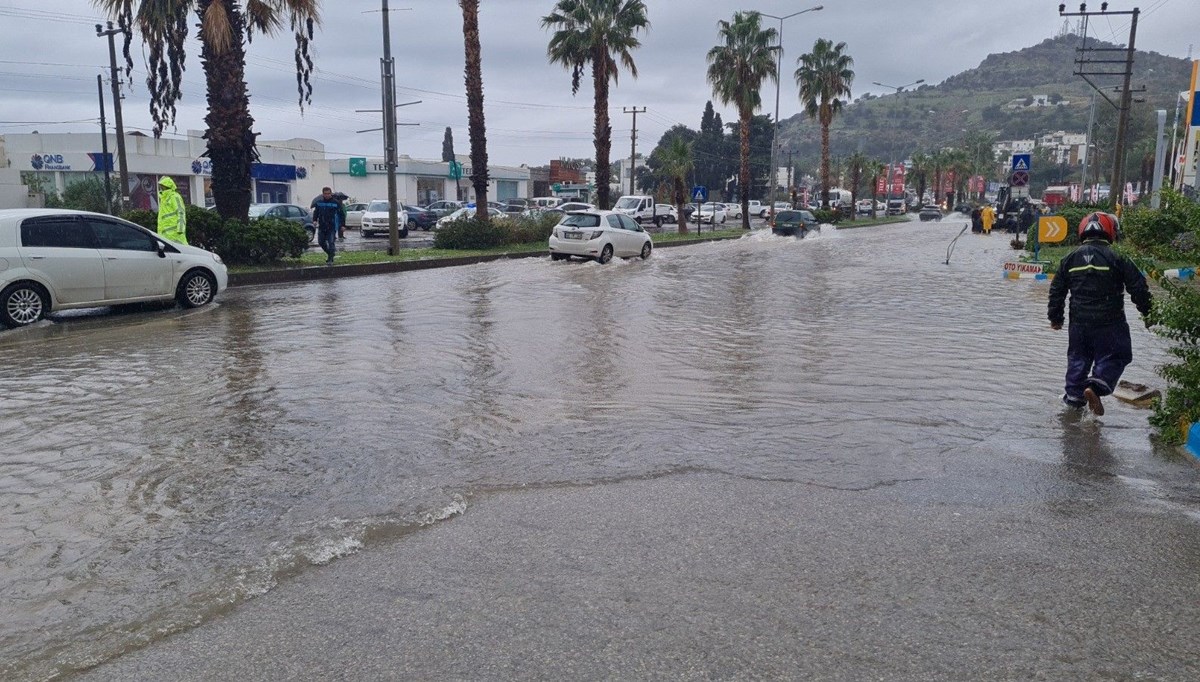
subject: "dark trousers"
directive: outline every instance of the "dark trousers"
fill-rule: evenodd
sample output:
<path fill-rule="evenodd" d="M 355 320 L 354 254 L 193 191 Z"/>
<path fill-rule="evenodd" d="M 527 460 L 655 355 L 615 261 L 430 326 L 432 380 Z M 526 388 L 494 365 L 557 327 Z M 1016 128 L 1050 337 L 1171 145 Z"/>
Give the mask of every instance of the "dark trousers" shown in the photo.
<path fill-rule="evenodd" d="M 1096 325 L 1071 322 L 1069 326 L 1068 360 L 1065 381 L 1065 393 L 1069 401 L 1083 403 L 1083 390 L 1090 386 L 1098 396 L 1112 394 L 1125 368 L 1132 360 L 1130 330 L 1126 321 L 1103 325 Z"/>
<path fill-rule="evenodd" d="M 336 247 L 337 227 L 333 225 L 328 226 L 321 224 L 318 228 L 318 244 L 326 253 L 328 258 L 332 259 L 336 252 Z"/>

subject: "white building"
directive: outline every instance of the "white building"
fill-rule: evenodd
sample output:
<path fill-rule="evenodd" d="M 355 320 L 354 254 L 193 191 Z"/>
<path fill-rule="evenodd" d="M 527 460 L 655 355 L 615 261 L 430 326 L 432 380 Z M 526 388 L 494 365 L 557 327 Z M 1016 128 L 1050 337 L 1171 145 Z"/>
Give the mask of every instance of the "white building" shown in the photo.
<path fill-rule="evenodd" d="M 251 168 L 253 201 L 261 203 L 295 203 L 307 206 L 325 185 L 361 200 L 387 197 L 386 167 L 381 159 L 358 159 L 356 174 L 350 174 L 350 159 L 327 159 L 322 142 L 295 137 L 284 141 L 258 141 L 260 161 Z M 31 197 L 21 179 L 22 173 L 50 191 L 61 193 L 73 182 L 88 177 L 102 176 L 105 164 L 99 132 L 92 134 L 12 134 L 0 136 L 0 208 L 26 207 L 39 200 Z M 206 148 L 202 131 L 188 131 L 186 138 L 154 138 L 139 134 L 125 135 L 128 183 L 124 193 L 127 207 L 157 210 L 157 182 L 162 176 L 172 177 L 186 201 L 198 205 L 211 204 L 211 162 L 202 156 Z M 473 199 L 468 161 L 458 186 L 449 176 L 448 162 L 422 161 L 402 156 L 397 167 L 398 196 L 403 203 L 422 204 L 441 198 L 454 198 L 459 191 L 468 199 Z M 529 168 L 489 167 L 489 198 L 525 197 L 529 193 Z M 112 134 L 108 139 L 112 182 L 119 183 L 116 141 Z"/>

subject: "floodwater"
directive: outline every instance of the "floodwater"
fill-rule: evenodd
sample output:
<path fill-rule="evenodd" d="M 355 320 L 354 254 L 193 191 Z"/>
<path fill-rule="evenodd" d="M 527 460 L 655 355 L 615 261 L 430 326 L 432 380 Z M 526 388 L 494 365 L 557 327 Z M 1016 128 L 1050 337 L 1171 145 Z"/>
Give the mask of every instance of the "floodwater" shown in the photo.
<path fill-rule="evenodd" d="M 37 328 L 0 332 L 0 679 L 45 679 L 86 667 L 216 616 L 301 571 L 461 513 L 480 491 L 552 484 L 590 485 L 675 472 L 708 471 L 858 490 L 931 476 L 948 462 L 1004 457 L 1050 462 L 1079 456 L 1131 488 L 1130 496 L 1163 513 L 1200 520 L 1200 476 L 1175 451 L 1153 445 L 1144 412 L 1114 403 L 1104 419 L 1064 417 L 1059 401 L 1067 334 L 1050 330 L 1045 318 L 1046 282 L 1001 279 L 1001 263 L 1012 255 L 1007 237 L 964 235 L 947 266 L 945 248 L 965 223 L 948 221 L 822 233 L 804 241 L 755 233 L 740 240 L 657 250 L 651 259 L 599 264 L 528 259 L 410 273 L 232 290 L 207 309 L 61 315 Z M 1165 342 L 1142 330 L 1131 306 L 1135 359 L 1125 378 L 1161 386 L 1152 368 L 1167 359 Z"/>

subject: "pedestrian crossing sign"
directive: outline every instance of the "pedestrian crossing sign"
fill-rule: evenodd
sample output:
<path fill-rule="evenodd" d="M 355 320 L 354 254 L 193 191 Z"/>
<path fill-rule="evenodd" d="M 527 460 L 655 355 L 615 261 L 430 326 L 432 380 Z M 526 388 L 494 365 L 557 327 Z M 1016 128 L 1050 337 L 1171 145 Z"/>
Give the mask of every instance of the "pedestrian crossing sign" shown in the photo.
<path fill-rule="evenodd" d="M 1031 154 L 1012 154 L 1011 170 L 1014 172 L 1021 171 L 1029 171 L 1031 168 Z"/>

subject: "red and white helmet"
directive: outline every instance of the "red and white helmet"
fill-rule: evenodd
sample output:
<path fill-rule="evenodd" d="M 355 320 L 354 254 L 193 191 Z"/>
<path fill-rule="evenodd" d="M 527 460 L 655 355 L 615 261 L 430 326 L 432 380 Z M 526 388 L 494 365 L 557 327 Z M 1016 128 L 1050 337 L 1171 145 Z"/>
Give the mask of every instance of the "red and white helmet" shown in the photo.
<path fill-rule="evenodd" d="M 1111 243 L 1117 242 L 1120 232 L 1119 219 L 1111 213 L 1095 212 L 1089 214 L 1083 218 L 1078 227 L 1078 233 L 1080 241 L 1085 241 L 1093 239 L 1103 239 Z"/>

